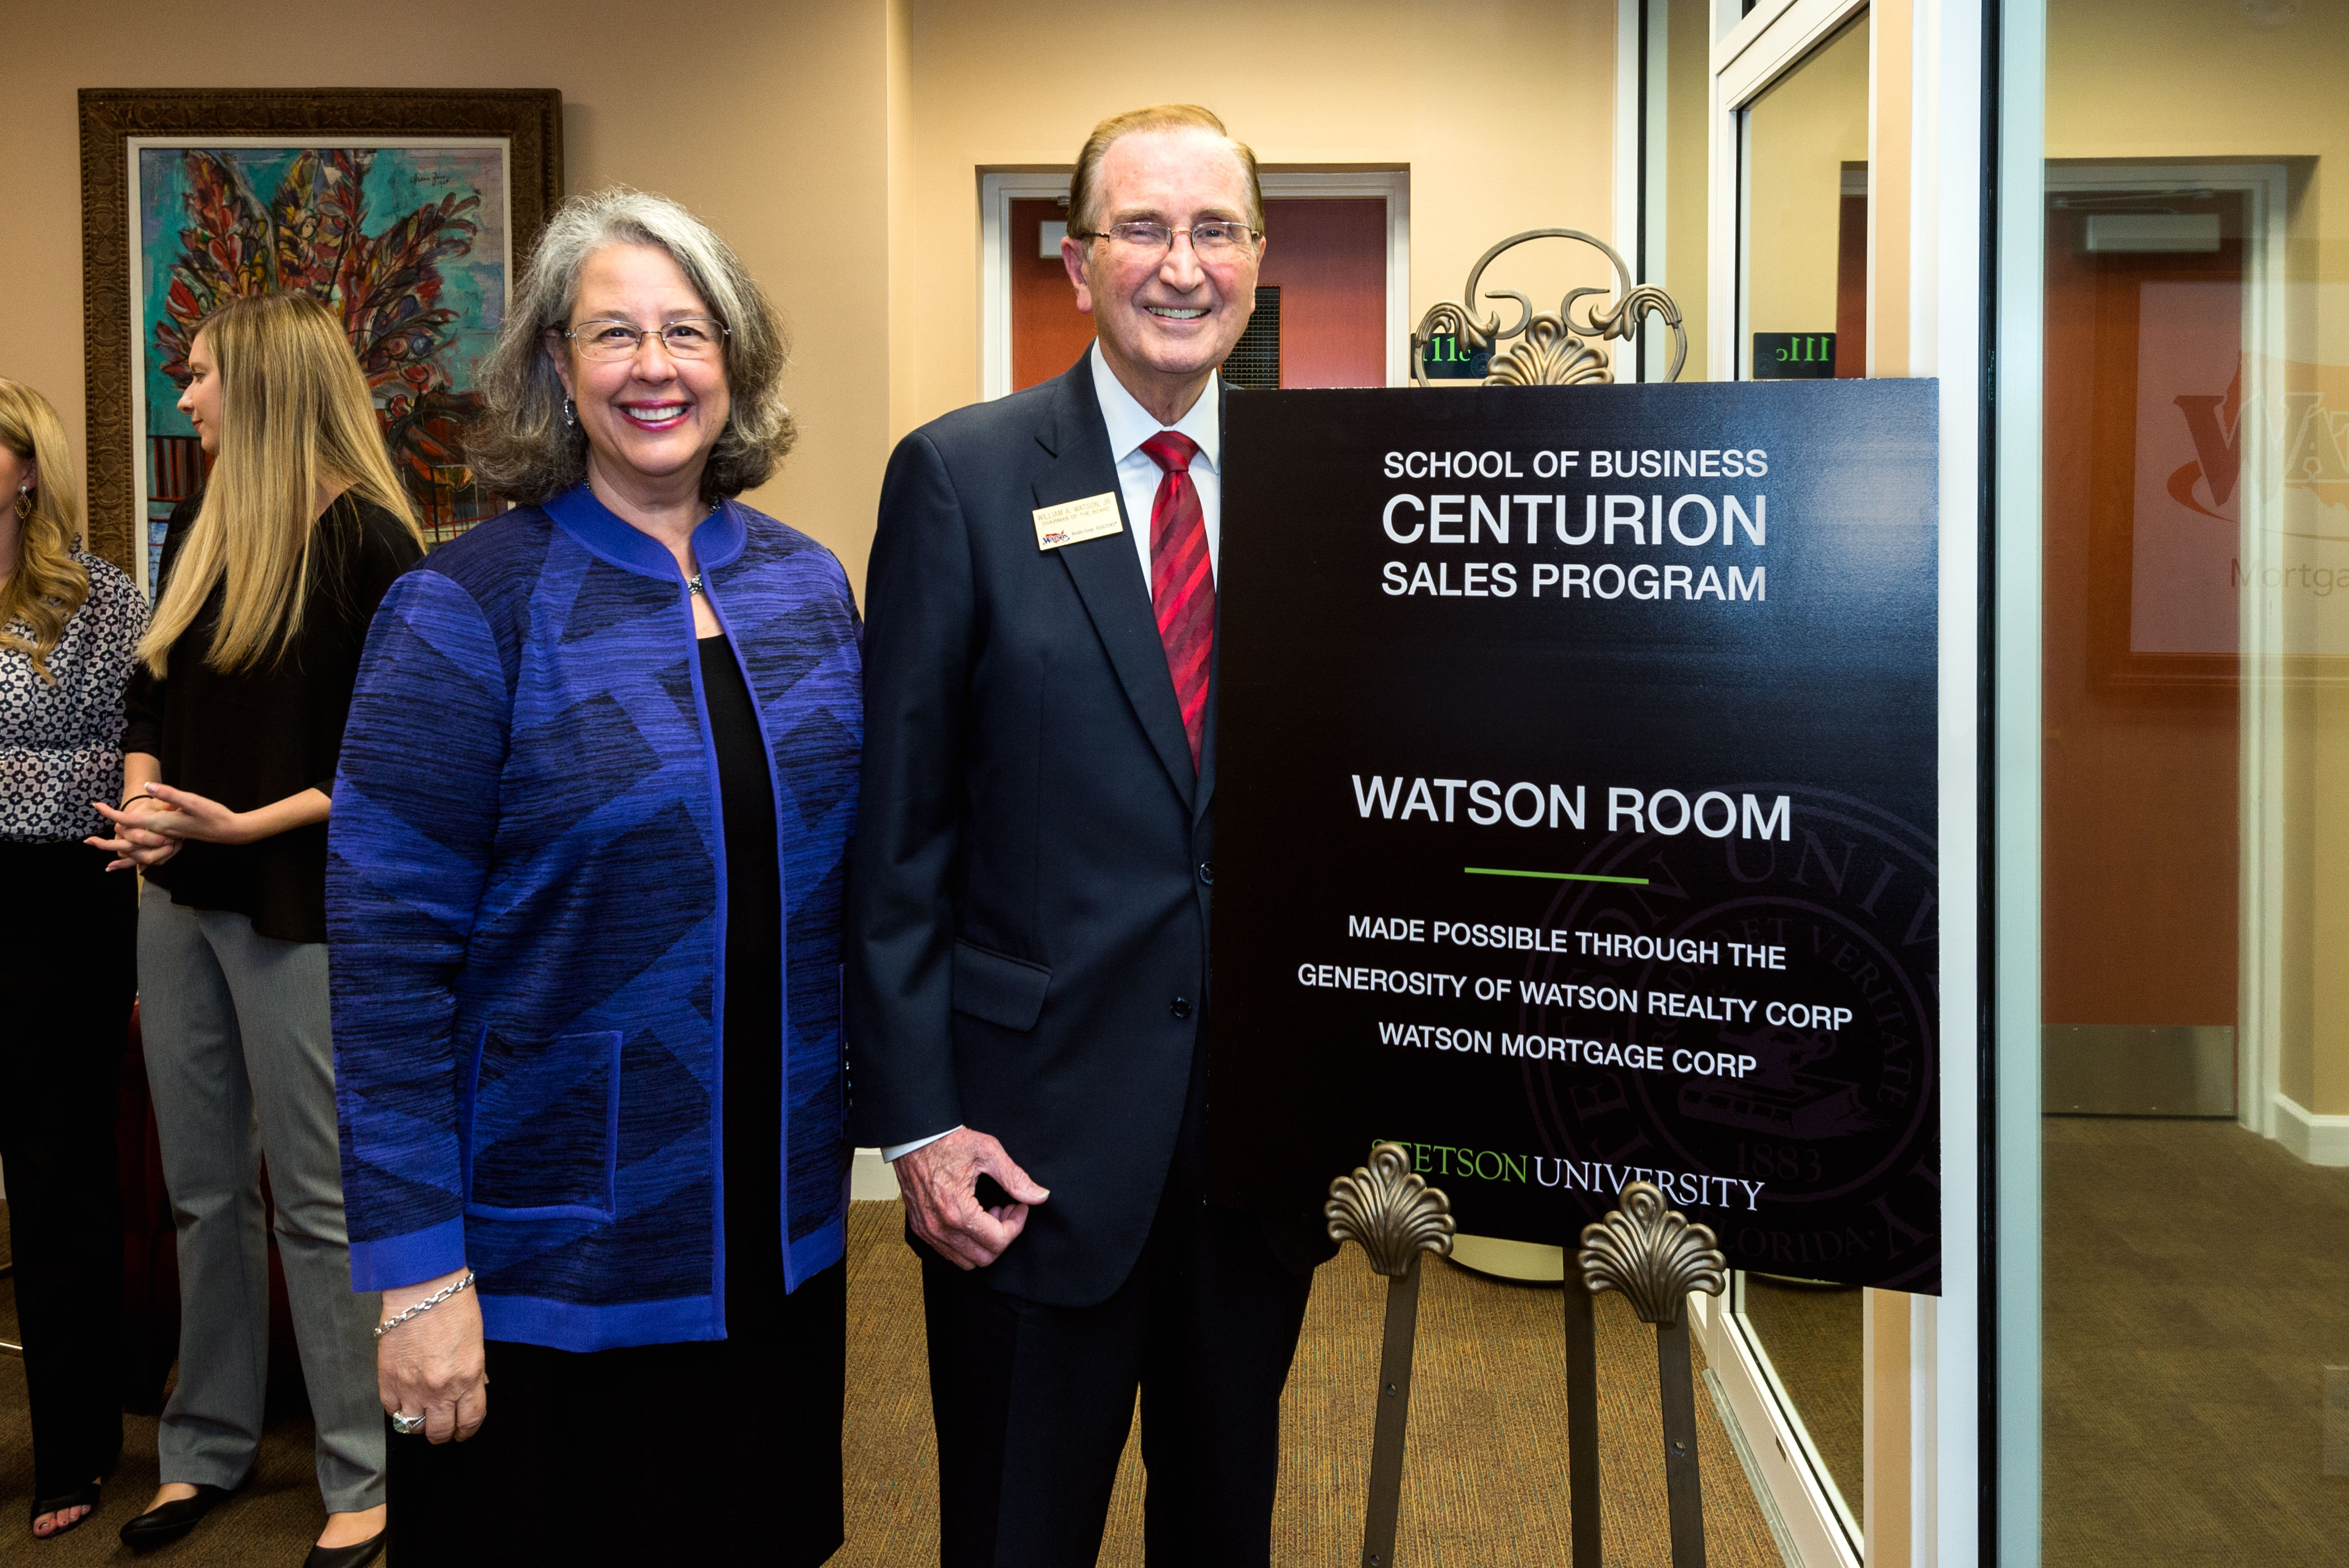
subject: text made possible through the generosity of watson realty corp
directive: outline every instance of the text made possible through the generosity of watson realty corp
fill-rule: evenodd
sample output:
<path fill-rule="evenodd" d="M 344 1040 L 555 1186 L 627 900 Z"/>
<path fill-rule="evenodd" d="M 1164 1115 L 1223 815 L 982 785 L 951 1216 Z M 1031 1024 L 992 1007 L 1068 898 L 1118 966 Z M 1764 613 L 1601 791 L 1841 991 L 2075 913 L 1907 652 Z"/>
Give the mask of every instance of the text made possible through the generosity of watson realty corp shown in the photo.
<path fill-rule="evenodd" d="M 1754 997 L 1723 989 L 1664 987 L 1618 982 L 1582 969 L 1585 978 L 1484 975 L 1375 958 L 1332 962 L 1322 954 L 1296 964 L 1293 981 L 1303 990 L 1465 1006 L 1473 1001 L 1516 1010 L 1517 1027 L 1460 1016 L 1435 1022 L 1399 1018 L 1381 1009 L 1366 1020 L 1361 1044 L 1454 1058 L 1511 1058 L 1701 1078 L 1744 1078 L 1764 1065 L 1751 1048 L 1764 1029 L 1832 1037 L 1853 1026 L 1857 1016 L 1851 1006 L 1800 997 Z M 1694 936 L 1658 936 L 1569 925 L 1555 927 L 1383 913 L 1348 914 L 1344 935 L 1349 942 L 1520 952 L 1610 965 L 1630 962 L 1661 963 L 1687 975 L 1706 969 L 1785 974 L 1789 967 L 1785 945 Z M 1616 1038 L 1620 1026 L 1640 1018 L 1708 1021 L 1723 1026 L 1723 1049 Z M 1537 1015 L 1596 1015 L 1609 1021 L 1570 1034 L 1525 1026 L 1527 1009 Z"/>
<path fill-rule="evenodd" d="M 1413 548 L 1414 559 L 1387 561 L 1381 569 L 1381 588 L 1387 595 L 1506 599 L 1757 602 L 1767 600 L 1768 496 L 1754 481 L 1769 474 L 1768 452 L 1759 448 L 1417 451 L 1384 453 L 1383 477 L 1427 483 L 1390 494 L 1379 519 L 1387 542 Z M 1590 547 L 1625 554 L 1594 562 L 1567 553 Z M 1547 480 L 1554 487 L 1544 491 L 1506 488 L 1509 481 Z M 1695 481 L 1673 494 L 1672 479 Z M 1752 486 L 1741 491 L 1725 487 L 1739 479 Z M 1658 489 L 1634 488 L 1648 480 L 1667 481 Z M 1460 551 L 1479 551 L 1482 556 L 1462 560 Z M 1708 558 L 1725 550 L 1737 557 Z"/>

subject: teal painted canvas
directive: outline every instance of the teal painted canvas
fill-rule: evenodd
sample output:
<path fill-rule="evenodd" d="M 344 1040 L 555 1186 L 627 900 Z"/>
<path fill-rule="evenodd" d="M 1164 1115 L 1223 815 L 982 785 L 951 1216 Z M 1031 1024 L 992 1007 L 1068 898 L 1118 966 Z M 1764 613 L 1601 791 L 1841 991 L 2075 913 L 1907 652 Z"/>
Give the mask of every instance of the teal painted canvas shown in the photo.
<path fill-rule="evenodd" d="M 444 144 L 361 147 L 139 146 L 136 174 L 139 389 L 146 438 L 135 446 L 147 518 L 150 592 L 166 519 L 203 480 L 203 460 L 191 425 L 178 408 L 190 341 L 209 313 L 234 296 L 297 290 L 314 294 L 343 320 L 372 392 L 391 454 L 432 542 L 444 542 L 500 506 L 481 492 L 462 458 L 465 431 L 481 414 L 477 372 L 502 326 L 512 270 L 506 145 L 453 141 Z"/>

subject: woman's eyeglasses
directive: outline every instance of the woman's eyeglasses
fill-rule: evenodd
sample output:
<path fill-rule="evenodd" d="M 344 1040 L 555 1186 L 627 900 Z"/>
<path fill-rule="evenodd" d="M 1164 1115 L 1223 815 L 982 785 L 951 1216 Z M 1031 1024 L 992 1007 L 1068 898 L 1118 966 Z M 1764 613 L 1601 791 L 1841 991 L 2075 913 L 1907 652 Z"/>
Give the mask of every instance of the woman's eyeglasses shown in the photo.
<path fill-rule="evenodd" d="M 712 318 L 681 318 L 655 328 L 642 328 L 623 320 L 597 319 L 584 322 L 564 333 L 585 359 L 612 362 L 634 357 L 647 337 L 657 337 L 669 356 L 681 359 L 708 358 L 720 353 L 730 330 Z"/>

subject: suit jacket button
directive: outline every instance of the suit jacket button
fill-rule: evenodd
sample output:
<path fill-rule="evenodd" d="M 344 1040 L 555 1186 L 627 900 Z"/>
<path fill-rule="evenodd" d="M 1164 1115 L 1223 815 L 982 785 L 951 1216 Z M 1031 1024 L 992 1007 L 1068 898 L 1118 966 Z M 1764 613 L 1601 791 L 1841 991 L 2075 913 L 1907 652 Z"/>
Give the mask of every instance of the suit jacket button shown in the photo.
<path fill-rule="evenodd" d="M 1197 868 L 1198 880 L 1204 884 L 1212 886 L 1214 879 L 1211 862 L 1202 861 Z"/>
<path fill-rule="evenodd" d="M 1179 995 L 1173 998 L 1170 1004 L 1170 1014 L 1177 1020 L 1188 1017 L 1192 1011 L 1192 1005 L 1187 998 Z"/>

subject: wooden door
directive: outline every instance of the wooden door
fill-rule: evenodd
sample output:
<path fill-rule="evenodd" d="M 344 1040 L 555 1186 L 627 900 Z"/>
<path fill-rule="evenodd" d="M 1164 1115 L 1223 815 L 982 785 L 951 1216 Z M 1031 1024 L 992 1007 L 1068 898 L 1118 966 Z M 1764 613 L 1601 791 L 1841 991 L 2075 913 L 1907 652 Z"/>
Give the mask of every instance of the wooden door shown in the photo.
<path fill-rule="evenodd" d="M 2239 823 L 2236 586 L 2229 580 L 2240 531 L 2230 434 L 2239 429 L 2244 299 L 2243 201 L 2240 195 L 2164 196 L 2158 206 L 2218 215 L 2223 238 L 2209 253 L 2091 251 L 2085 225 L 2148 203 L 2069 191 L 2051 202 L 2046 231 L 2044 493 L 2044 1017 L 2051 1026 L 2231 1026 L 2236 1022 Z"/>

